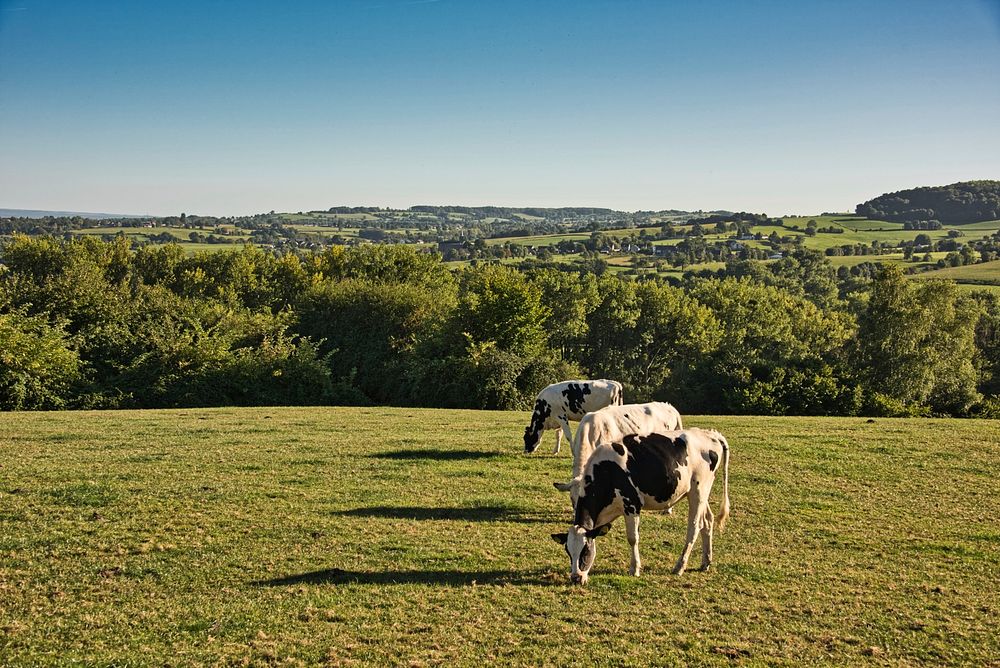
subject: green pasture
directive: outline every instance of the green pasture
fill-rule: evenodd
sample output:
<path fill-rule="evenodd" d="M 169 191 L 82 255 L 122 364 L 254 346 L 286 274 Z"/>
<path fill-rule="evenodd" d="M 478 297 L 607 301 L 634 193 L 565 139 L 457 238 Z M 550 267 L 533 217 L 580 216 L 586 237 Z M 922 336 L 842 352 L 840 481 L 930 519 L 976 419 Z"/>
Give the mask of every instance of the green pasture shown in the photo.
<path fill-rule="evenodd" d="M 566 234 L 536 235 L 517 237 L 506 237 L 490 239 L 486 240 L 487 245 L 502 245 L 508 242 L 514 245 L 541 246 L 553 245 L 562 241 L 566 240 L 583 242 L 590 239 L 590 233 L 568 233 Z"/>
<path fill-rule="evenodd" d="M 357 237 L 360 228 L 356 227 L 346 227 L 338 228 L 335 224 L 331 225 L 328 221 L 323 224 L 295 223 L 286 226 L 290 228 L 302 233 L 319 235 L 325 237 L 340 236 L 344 238 L 352 238 Z"/>
<path fill-rule="evenodd" d="M 375 220 L 378 218 L 373 214 L 369 213 L 342 213 L 338 214 L 332 213 L 317 213 L 302 215 L 285 213 L 280 216 L 294 221 L 306 218 L 307 216 L 312 219 L 335 223 L 339 220 L 354 223 Z"/>
<path fill-rule="evenodd" d="M 953 226 L 957 229 L 965 231 L 971 236 L 975 236 L 971 233 L 980 231 L 985 232 L 992 232 L 1000 230 L 1000 220 L 994 220 L 992 221 L 986 221 L 975 223 L 965 224 L 958 226 Z"/>
<path fill-rule="evenodd" d="M 936 251 L 930 254 L 931 262 L 924 262 L 920 259 L 916 262 L 905 260 L 902 252 L 876 255 L 830 256 L 826 257 L 834 267 L 846 266 L 850 267 L 866 263 L 893 264 L 903 267 L 926 267 L 934 265 L 938 260 L 947 256 L 948 252 Z M 922 259 L 925 253 L 918 253 L 917 257 Z"/>
<path fill-rule="evenodd" d="M 322 214 L 306 213 L 282 213 L 276 215 L 284 221 L 298 222 L 305 221 L 314 221 L 325 220 L 326 215 Z"/>
<path fill-rule="evenodd" d="M 1000 259 L 992 261 L 958 267 L 949 267 L 916 275 L 913 277 L 921 279 L 937 278 L 953 280 L 960 283 L 986 283 L 1000 285 Z"/>
<path fill-rule="evenodd" d="M 836 215 L 834 216 L 788 217 L 784 219 L 787 223 L 795 224 L 803 228 L 807 225 L 809 220 L 816 220 L 819 227 L 839 226 L 852 231 L 880 231 L 903 230 L 903 223 L 867 219 L 859 216 Z"/>
<path fill-rule="evenodd" d="M 717 539 L 713 571 L 670 575 L 685 534 L 685 502 L 674 515 L 643 514 L 641 531 L 642 577 L 627 576 L 628 552 L 621 521 L 602 539 L 589 586 L 570 586 L 566 553 L 548 537 L 569 525 L 569 500 L 550 486 L 570 473 L 570 457 L 551 454 L 552 433 L 533 457 L 520 454 L 527 413 L 385 408 L 262 408 L 0 414 L 0 665 L 553 665 L 990 665 L 1000 654 L 996 622 L 1000 609 L 1000 424 L 991 421 L 922 419 L 687 417 L 686 424 L 719 427 L 731 441 L 731 524 Z"/>
<path fill-rule="evenodd" d="M 182 228 L 161 227 L 153 228 L 109 226 L 71 230 L 71 234 L 77 235 L 88 236 L 116 235 L 120 233 L 130 237 L 146 237 L 156 234 L 167 233 L 178 239 L 188 239 L 187 235 L 194 230 Z"/>
<path fill-rule="evenodd" d="M 227 231 L 225 238 L 236 240 L 251 240 L 251 235 L 240 232 L 234 233 L 237 228 L 230 225 L 223 225 L 191 229 L 187 228 L 162 226 L 152 228 L 120 227 L 122 226 L 86 228 L 73 230 L 72 234 L 84 236 L 98 236 L 123 234 L 131 239 L 148 240 L 150 237 L 167 233 L 180 243 L 188 243 L 192 232 L 196 232 L 205 236 L 216 234 L 215 227 L 221 227 Z"/>

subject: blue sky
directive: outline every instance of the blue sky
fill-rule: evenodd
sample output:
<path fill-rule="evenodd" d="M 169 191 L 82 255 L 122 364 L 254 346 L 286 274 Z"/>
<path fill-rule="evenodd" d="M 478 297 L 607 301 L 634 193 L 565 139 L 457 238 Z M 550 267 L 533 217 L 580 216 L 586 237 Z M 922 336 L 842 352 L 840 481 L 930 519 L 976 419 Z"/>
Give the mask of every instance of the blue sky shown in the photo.
<path fill-rule="evenodd" d="M 1000 176 L 1000 4 L 999 0 L 903 1 L 638 1 L 333 0 L 326 2 L 148 2 L 1 0 L 0 5 L 0 207 L 129 213 L 234 215 L 266 211 L 299 211 L 345 204 L 405 207 L 415 204 L 542 206 L 605 206 L 620 209 L 727 209 L 783 214 L 842 210 L 889 190 Z"/>

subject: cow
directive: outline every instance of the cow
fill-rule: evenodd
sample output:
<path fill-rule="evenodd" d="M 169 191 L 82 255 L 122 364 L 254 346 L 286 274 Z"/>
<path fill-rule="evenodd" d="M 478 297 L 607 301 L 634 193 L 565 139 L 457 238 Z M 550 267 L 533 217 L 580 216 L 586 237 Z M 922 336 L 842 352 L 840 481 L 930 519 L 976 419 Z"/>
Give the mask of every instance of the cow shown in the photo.
<path fill-rule="evenodd" d="M 618 441 L 630 434 L 646 435 L 651 433 L 683 429 L 681 417 L 678 411 L 669 403 L 661 402 L 612 406 L 588 414 L 581 420 L 571 444 L 573 459 L 573 478 L 579 477 L 589 456 L 598 445 Z M 554 486 L 561 491 L 571 491 L 571 483 L 554 482 Z"/>
<path fill-rule="evenodd" d="M 723 470 L 724 495 L 718 519 L 719 532 L 723 530 L 730 511 L 728 484 L 729 449 L 727 440 L 717 431 L 690 429 L 642 436 L 630 435 L 617 442 L 598 446 L 587 461 L 584 476 L 574 479 L 573 486 L 579 488 L 572 526 L 567 533 L 551 534 L 554 540 L 564 545 L 571 562 L 571 583 L 585 585 L 596 555 L 595 539 L 608 533 L 612 520 L 625 515 L 627 539 L 631 547 L 630 575 L 639 576 L 641 567 L 638 546 L 639 513 L 642 509 L 659 510 L 668 509 L 687 495 L 689 505 L 687 539 L 672 573 L 679 575 L 684 572 L 697 534 L 701 534 L 702 549 L 701 570 L 708 570 L 712 561 L 712 537 L 715 518 L 709 505 L 709 496 L 719 464 Z"/>
<path fill-rule="evenodd" d="M 537 396 L 530 422 L 524 433 L 524 453 L 529 454 L 535 451 L 541 442 L 542 435 L 545 429 L 558 429 L 556 436 L 555 454 L 559 453 L 563 434 L 572 443 L 573 436 L 569 424 L 570 420 L 579 421 L 588 413 L 613 405 L 623 404 L 622 384 L 616 381 L 603 380 L 571 380 L 553 384 L 544 388 Z"/>

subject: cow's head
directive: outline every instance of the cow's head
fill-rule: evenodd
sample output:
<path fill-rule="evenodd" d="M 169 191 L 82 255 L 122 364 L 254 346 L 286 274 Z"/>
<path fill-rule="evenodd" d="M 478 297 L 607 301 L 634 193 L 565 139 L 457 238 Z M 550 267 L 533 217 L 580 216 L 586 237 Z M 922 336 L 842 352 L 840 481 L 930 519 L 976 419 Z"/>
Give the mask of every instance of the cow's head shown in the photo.
<path fill-rule="evenodd" d="M 535 451 L 540 444 L 546 420 L 551 414 L 551 408 L 545 399 L 538 399 L 536 401 L 529 425 L 525 430 L 524 437 L 524 450 L 525 454 L 529 454 Z"/>
<path fill-rule="evenodd" d="M 570 559 L 571 570 L 570 579 L 573 584 L 586 584 L 589 576 L 589 572 L 594 562 L 596 555 L 596 537 L 605 535 L 610 529 L 610 523 L 588 530 L 578 525 L 573 525 L 567 533 L 551 534 L 553 540 L 563 545 Z"/>

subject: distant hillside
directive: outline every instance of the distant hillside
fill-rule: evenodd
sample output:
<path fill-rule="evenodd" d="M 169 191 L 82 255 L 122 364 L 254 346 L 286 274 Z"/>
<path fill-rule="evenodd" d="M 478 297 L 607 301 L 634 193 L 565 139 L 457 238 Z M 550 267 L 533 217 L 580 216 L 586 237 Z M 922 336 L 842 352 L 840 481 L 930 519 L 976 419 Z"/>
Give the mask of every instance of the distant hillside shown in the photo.
<path fill-rule="evenodd" d="M 89 219 L 107 219 L 134 218 L 149 217 L 144 215 L 82 212 L 35 210 L 7 209 L 0 208 L 0 217 L 27 218 L 68 217 L 77 217 Z"/>
<path fill-rule="evenodd" d="M 590 207 L 557 207 L 553 208 L 539 207 L 462 206 L 452 205 L 415 205 L 403 210 L 376 207 L 356 206 L 335 206 L 325 210 L 311 210 L 309 214 L 336 214 L 340 215 L 365 213 L 372 214 L 387 213 L 398 211 L 439 215 L 444 214 L 455 214 L 493 218 L 509 218 L 513 216 L 528 216 L 547 219 L 579 218 L 591 216 L 604 216 L 627 215 L 628 212 L 606 208 Z M 651 214 L 678 216 L 695 215 L 691 212 L 672 209 L 657 211 L 636 211 L 635 214 Z M 700 211 L 694 213 L 710 215 L 728 215 L 732 212 L 720 210 L 704 212 Z"/>
<path fill-rule="evenodd" d="M 1000 219 L 1000 180 L 978 180 L 939 186 L 923 187 L 884 194 L 857 206 L 856 211 L 859 215 L 872 219 L 906 223 L 910 222 L 936 220 L 944 224 L 961 224 Z"/>

